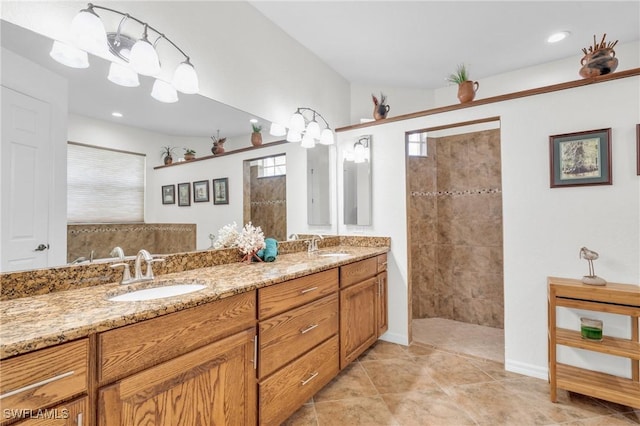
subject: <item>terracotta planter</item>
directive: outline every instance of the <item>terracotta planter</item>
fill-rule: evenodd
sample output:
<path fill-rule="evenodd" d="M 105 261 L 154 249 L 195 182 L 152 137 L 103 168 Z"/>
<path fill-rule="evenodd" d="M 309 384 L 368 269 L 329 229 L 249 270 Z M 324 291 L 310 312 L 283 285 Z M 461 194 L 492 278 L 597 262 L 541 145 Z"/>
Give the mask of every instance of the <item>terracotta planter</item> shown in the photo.
<path fill-rule="evenodd" d="M 594 77 L 611 73 L 615 71 L 618 65 L 618 60 L 615 56 L 615 51 L 611 48 L 602 48 L 596 50 L 592 53 L 587 54 L 582 58 L 581 63 L 582 67 L 579 72 L 580 75 L 585 78 Z"/>
<path fill-rule="evenodd" d="M 467 80 L 459 84 L 457 97 L 461 103 L 471 102 L 475 97 L 476 92 L 479 87 L 479 83 L 476 81 L 471 81 Z"/>
<path fill-rule="evenodd" d="M 374 106 L 373 114 L 374 120 L 378 120 L 386 118 L 387 115 L 390 109 L 390 105 L 385 105 L 382 104 Z"/>
<path fill-rule="evenodd" d="M 186 161 L 190 161 L 195 159 L 196 158 L 194 154 L 184 154 L 184 158 Z"/>
<path fill-rule="evenodd" d="M 258 146 L 262 145 L 262 136 L 260 132 L 252 132 L 251 137 L 251 142 L 253 146 Z"/>
<path fill-rule="evenodd" d="M 164 157 L 164 165 L 168 165 L 172 164 L 173 160 L 172 156 L 168 155 Z"/>
<path fill-rule="evenodd" d="M 213 148 L 212 146 L 211 150 L 214 155 L 218 155 L 223 153 L 225 152 L 224 143 L 222 142 L 216 142 L 218 143 L 214 143 Z"/>

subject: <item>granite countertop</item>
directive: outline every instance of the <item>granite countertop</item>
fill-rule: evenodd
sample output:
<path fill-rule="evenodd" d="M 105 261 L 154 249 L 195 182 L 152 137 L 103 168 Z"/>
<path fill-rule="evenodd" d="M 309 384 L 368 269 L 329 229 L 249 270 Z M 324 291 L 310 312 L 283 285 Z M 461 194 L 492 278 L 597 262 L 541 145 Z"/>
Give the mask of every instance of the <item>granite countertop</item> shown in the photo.
<path fill-rule="evenodd" d="M 211 302 L 216 300 L 336 267 L 387 252 L 389 247 L 332 246 L 310 256 L 307 252 L 279 255 L 274 263 L 232 263 L 157 276 L 154 281 L 125 285 L 112 283 L 9 300 L 0 302 L 0 360 L 5 358 L 88 336 L 93 333 L 100 332 Z M 146 301 L 126 302 L 117 302 L 106 300 L 114 295 L 156 286 L 160 283 L 169 285 L 177 282 L 205 284 L 207 288 L 199 291 L 177 296 Z M 324 252 L 345 252 L 349 256 L 319 256 Z"/>

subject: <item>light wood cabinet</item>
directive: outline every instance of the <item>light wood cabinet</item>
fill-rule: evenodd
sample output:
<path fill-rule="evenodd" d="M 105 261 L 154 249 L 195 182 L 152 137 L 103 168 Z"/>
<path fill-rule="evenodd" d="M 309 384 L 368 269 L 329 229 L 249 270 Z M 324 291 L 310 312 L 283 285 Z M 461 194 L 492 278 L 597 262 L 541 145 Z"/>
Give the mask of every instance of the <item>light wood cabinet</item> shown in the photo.
<path fill-rule="evenodd" d="M 264 425 L 277 425 L 286 419 L 334 377 L 339 371 L 338 319 L 339 311 L 338 286 L 338 269 L 335 268 L 276 285 L 258 289 L 259 319 L 258 347 L 259 409 L 259 424 Z"/>
<path fill-rule="evenodd" d="M 100 390 L 98 397 L 98 424 L 104 426 L 177 425 L 251 425 L 256 423 L 255 414 L 256 402 L 255 375 L 253 362 L 255 329 L 252 328 L 215 342 L 121 380 Z"/>
<path fill-rule="evenodd" d="M 9 424 L 19 418 L 24 418 L 27 411 L 30 415 L 37 414 L 39 409 L 49 408 L 60 402 L 68 400 L 76 396 L 87 393 L 88 383 L 88 338 L 14 357 L 2 361 L 2 380 L 0 384 L 0 397 L 3 413 L 2 424 Z M 46 411 L 43 415 L 54 415 L 56 411 Z"/>
<path fill-rule="evenodd" d="M 251 291 L 182 311 L 170 314 L 99 334 L 97 340 L 99 365 L 98 380 L 101 387 L 98 392 L 97 409 L 98 425 L 106 426 L 226 424 L 256 424 L 257 402 L 255 358 L 256 291 Z"/>
<path fill-rule="evenodd" d="M 349 264 L 340 267 L 340 369 L 344 368 L 374 343 L 388 329 L 387 274 L 387 261 L 386 254 Z"/>
<path fill-rule="evenodd" d="M 69 402 L 61 404 L 52 408 L 41 410 L 36 410 L 31 413 L 31 418 L 17 423 L 13 426 L 86 426 L 90 424 L 89 398 L 85 396 Z"/>
<path fill-rule="evenodd" d="M 633 407 L 640 408 L 640 352 L 639 329 L 640 305 L 640 287 L 634 285 L 609 283 L 605 286 L 591 286 L 583 284 L 578 280 L 548 277 L 548 339 L 550 397 L 551 401 L 556 402 L 558 389 L 563 389 Z M 582 339 L 578 324 L 575 329 L 558 328 L 556 323 L 557 307 L 587 310 L 629 316 L 631 323 L 631 335 L 629 339 L 606 336 L 606 322 L 603 327 L 604 335 L 602 341 L 595 341 Z M 630 378 L 625 378 L 560 363 L 556 359 L 557 344 L 631 359 Z"/>

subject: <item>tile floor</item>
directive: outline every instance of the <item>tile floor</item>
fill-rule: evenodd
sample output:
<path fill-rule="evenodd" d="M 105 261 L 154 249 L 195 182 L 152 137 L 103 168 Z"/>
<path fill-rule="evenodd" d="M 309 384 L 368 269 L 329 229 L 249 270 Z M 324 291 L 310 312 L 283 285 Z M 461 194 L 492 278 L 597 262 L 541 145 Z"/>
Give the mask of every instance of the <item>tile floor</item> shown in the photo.
<path fill-rule="evenodd" d="M 473 354 L 465 354 L 463 345 L 452 344 L 457 338 L 434 332 L 442 347 L 417 341 L 428 334 L 418 323 L 414 330 L 414 342 L 408 347 L 382 341 L 378 342 L 343 371 L 286 421 L 285 425 L 351 426 L 360 425 L 452 425 L 572 425 L 599 426 L 640 424 L 640 411 L 608 402 L 563 391 L 559 391 L 559 403 L 549 402 L 549 389 L 546 381 L 504 371 L 503 363 L 488 358 L 503 357 L 503 342 L 497 343 L 492 354 L 489 348 L 471 350 Z M 472 337 L 477 335 L 479 329 L 473 327 Z M 457 326 L 464 330 L 469 330 L 466 324 Z M 495 330 L 483 330 L 491 334 Z M 470 348 L 477 345 L 470 343 Z"/>

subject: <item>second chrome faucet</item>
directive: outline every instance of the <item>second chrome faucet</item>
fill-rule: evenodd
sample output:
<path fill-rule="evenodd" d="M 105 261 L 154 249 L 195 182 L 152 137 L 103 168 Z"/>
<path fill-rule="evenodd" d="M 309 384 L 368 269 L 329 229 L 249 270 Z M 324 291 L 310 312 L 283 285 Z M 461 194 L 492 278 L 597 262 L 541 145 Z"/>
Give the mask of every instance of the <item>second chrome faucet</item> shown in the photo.
<path fill-rule="evenodd" d="M 129 265 L 127 262 L 116 263 L 111 265 L 113 268 L 122 266 L 124 269 L 122 278 L 120 282 L 122 284 L 129 284 L 146 281 L 150 281 L 154 279 L 154 274 L 152 268 L 152 263 L 165 261 L 161 258 L 154 258 L 146 249 L 141 249 L 136 256 L 134 267 L 134 277 L 131 276 Z M 142 264 L 143 260 L 146 264 L 146 270 L 144 276 L 142 272 Z"/>

